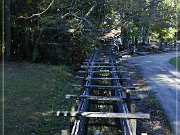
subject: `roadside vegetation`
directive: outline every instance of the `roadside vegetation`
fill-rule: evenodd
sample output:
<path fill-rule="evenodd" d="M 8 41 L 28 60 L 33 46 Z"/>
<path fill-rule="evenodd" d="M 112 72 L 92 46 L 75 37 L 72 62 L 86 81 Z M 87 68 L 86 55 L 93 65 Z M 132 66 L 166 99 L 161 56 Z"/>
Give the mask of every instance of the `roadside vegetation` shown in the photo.
<path fill-rule="evenodd" d="M 55 66 L 44 64 L 19 63 L 18 63 L 5 63 L 5 135 L 35 135 L 52 134 L 61 133 L 60 129 L 69 129 L 69 118 L 62 118 L 64 117 L 59 118 L 55 117 L 55 112 L 58 110 L 70 110 L 72 104 L 76 101 L 65 99 L 65 94 L 73 94 L 74 90 L 71 85 L 76 82 L 72 74 L 72 69 L 66 66 Z"/>
<path fill-rule="evenodd" d="M 173 65 L 179 70 L 180 70 L 180 56 L 176 57 L 175 57 L 171 59 L 170 59 L 169 63 Z"/>

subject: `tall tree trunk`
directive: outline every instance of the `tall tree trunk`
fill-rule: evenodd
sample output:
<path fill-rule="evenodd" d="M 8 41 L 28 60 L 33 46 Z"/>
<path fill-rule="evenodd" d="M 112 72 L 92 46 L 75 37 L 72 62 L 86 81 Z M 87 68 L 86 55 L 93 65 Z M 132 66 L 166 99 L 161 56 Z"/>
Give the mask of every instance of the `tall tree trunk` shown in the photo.
<path fill-rule="evenodd" d="M 155 13 L 157 12 L 157 8 L 158 4 L 157 0 L 152 0 L 151 3 L 151 5 L 149 11 L 150 12 L 149 16 L 149 20 L 147 24 L 145 25 L 148 25 L 144 27 L 143 42 L 144 46 L 146 44 L 149 44 L 150 36 L 150 31 L 154 22 L 155 18 Z"/>
<path fill-rule="evenodd" d="M 25 39 L 24 43 L 25 47 L 25 51 L 26 55 L 25 54 L 26 58 L 26 59 L 30 59 L 30 55 L 29 42 L 29 32 L 25 27 L 25 37 L 24 41 Z"/>
<path fill-rule="evenodd" d="M 135 43 L 134 43 L 136 47 L 138 44 L 138 39 L 139 38 L 135 37 Z"/>
<path fill-rule="evenodd" d="M 40 39 L 42 34 L 42 30 L 40 30 L 40 31 L 37 38 L 34 48 L 33 55 L 33 62 L 37 62 L 40 61 L 40 54 L 41 56 L 39 48 L 40 44 Z"/>
<path fill-rule="evenodd" d="M 27 23 L 25 19 L 24 22 L 24 41 L 22 47 L 23 45 L 22 49 L 23 47 L 23 52 L 22 53 L 25 58 L 26 59 L 30 59 L 30 50 L 29 43 L 30 39 L 29 41 L 30 36 L 29 38 L 29 32 L 27 27 Z"/>
<path fill-rule="evenodd" d="M 124 28 L 122 28 L 122 44 L 126 47 L 124 48 L 129 49 L 128 38 L 128 31 L 127 33 L 128 30 Z"/>
<path fill-rule="evenodd" d="M 143 38 L 143 43 L 144 45 L 149 43 L 149 37 L 150 33 L 149 35 L 150 28 L 148 27 L 149 28 L 145 28 L 143 32 L 145 33 L 143 33 L 143 37 L 142 40 Z"/>
<path fill-rule="evenodd" d="M 11 36 L 10 21 L 10 0 L 5 0 L 4 3 L 5 7 L 4 18 L 5 32 L 4 30 L 5 34 L 5 56 L 7 59 L 8 60 L 12 59 L 11 58 Z"/>

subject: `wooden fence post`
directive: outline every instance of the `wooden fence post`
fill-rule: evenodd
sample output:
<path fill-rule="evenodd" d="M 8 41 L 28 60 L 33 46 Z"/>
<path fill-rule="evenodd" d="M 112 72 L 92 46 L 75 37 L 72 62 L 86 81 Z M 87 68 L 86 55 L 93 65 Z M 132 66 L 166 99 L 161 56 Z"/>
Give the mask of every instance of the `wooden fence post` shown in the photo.
<path fill-rule="evenodd" d="M 130 121 L 132 125 L 132 131 L 133 135 L 136 135 L 137 121 L 137 119 L 131 119 Z M 134 101 L 131 101 L 131 113 L 135 113 L 135 106 L 136 108 Z"/>

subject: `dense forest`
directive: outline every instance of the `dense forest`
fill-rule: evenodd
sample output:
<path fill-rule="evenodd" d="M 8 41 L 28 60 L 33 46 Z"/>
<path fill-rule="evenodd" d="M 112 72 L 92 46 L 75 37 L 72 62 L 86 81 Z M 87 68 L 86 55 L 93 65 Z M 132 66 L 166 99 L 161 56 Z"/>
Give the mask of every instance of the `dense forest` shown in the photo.
<path fill-rule="evenodd" d="M 4 14 L 2 15 L 3 21 L 4 36 L 3 36 L 5 43 L 5 58 L 8 60 L 26 60 L 36 62 L 49 62 L 53 64 L 70 64 L 77 65 L 87 55 L 89 51 L 100 44 L 100 38 L 113 30 L 117 30 L 120 37 L 125 48 L 130 45 L 133 44 L 141 46 L 147 44 L 151 41 L 156 42 L 175 42 L 177 39 L 179 24 L 178 26 L 180 11 L 180 2 L 172 0 L 42 0 L 5 0 L 3 4 L 2 9 Z"/>

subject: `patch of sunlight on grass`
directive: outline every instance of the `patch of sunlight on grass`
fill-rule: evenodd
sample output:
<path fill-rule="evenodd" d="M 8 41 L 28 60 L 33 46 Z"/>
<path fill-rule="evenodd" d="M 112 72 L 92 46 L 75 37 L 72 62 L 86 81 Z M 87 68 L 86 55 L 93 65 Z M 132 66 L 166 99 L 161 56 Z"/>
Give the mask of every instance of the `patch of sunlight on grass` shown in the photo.
<path fill-rule="evenodd" d="M 50 111 L 49 111 L 42 113 L 43 116 L 47 116 L 55 114 L 54 113 L 54 111 L 52 110 Z"/>
<path fill-rule="evenodd" d="M 74 78 L 72 74 L 73 70 L 67 66 L 55 66 L 44 64 L 34 64 L 23 62 L 25 63 L 18 63 L 12 62 L 10 63 L 5 63 L 5 124 L 5 134 L 18 135 L 22 135 L 35 134 L 39 135 L 46 134 L 53 132 L 53 134 L 60 133 L 60 129 L 69 129 L 69 119 L 62 117 L 55 117 L 54 112 L 60 110 L 70 110 L 73 103 L 73 100 L 64 99 L 67 93 L 71 94 L 75 94 L 72 84 L 76 84 L 76 80 Z"/>
<path fill-rule="evenodd" d="M 171 59 L 170 59 L 169 63 L 173 65 L 179 70 L 180 70 L 180 56 L 176 57 L 175 57 Z"/>

